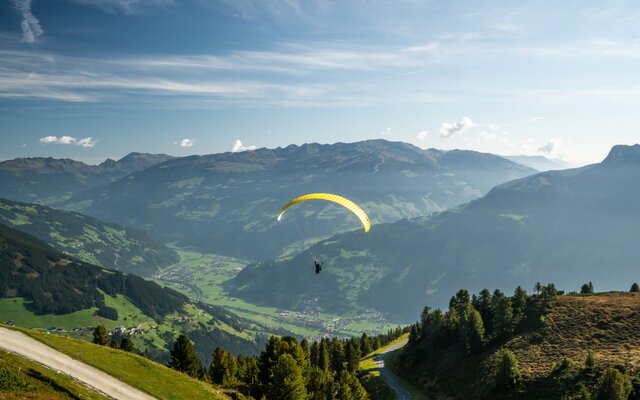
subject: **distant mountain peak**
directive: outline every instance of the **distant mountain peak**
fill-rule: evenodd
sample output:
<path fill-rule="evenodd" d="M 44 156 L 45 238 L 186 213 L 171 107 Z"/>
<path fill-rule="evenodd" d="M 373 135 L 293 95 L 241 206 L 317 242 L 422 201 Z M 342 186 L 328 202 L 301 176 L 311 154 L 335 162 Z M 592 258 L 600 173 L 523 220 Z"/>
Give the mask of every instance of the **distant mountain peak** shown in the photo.
<path fill-rule="evenodd" d="M 607 165 L 640 165 L 640 144 L 636 144 L 634 145 L 617 145 L 613 146 L 608 155 L 603 161 L 602 164 Z"/>

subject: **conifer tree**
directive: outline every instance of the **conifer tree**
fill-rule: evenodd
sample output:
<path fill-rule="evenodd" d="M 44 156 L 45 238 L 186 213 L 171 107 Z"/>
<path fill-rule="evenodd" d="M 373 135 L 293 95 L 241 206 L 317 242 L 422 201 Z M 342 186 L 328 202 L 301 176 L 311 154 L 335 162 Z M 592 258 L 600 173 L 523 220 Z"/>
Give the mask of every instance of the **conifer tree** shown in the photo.
<path fill-rule="evenodd" d="M 360 339 L 360 343 L 361 357 L 366 357 L 372 350 L 372 345 L 371 347 L 370 339 L 364 331 Z"/>
<path fill-rule="evenodd" d="M 233 383 L 237 380 L 238 370 L 239 368 L 238 363 L 233 355 L 225 351 L 217 346 L 213 353 L 209 371 L 209 375 L 212 381 L 213 382 L 219 384 L 228 384 Z"/>
<path fill-rule="evenodd" d="M 500 354 L 495 377 L 496 386 L 499 390 L 512 389 L 517 387 L 521 380 L 521 375 L 519 369 L 517 359 L 511 350 L 505 349 Z"/>
<path fill-rule="evenodd" d="M 341 372 L 340 377 L 338 385 L 338 398 L 342 400 L 366 400 L 368 396 L 366 391 L 355 376 L 346 370 Z"/>
<path fill-rule="evenodd" d="M 624 374 L 614 368 L 608 368 L 605 372 L 599 384 L 597 400 L 627 400 L 633 387 L 630 377 L 626 374 Z"/>
<path fill-rule="evenodd" d="M 331 340 L 330 361 L 331 369 L 338 374 L 343 370 L 345 366 L 345 351 L 343 343 L 335 337 Z"/>
<path fill-rule="evenodd" d="M 318 367 L 322 370 L 328 370 L 330 365 L 330 360 L 328 344 L 328 339 L 322 339 L 319 344 L 318 359 Z"/>
<path fill-rule="evenodd" d="M 633 283 L 630 289 L 630 292 L 635 293 L 636 293 L 640 292 L 640 285 L 639 287 L 638 283 Z"/>
<path fill-rule="evenodd" d="M 496 296 L 494 306 L 495 311 L 494 314 L 493 323 L 494 333 L 498 337 L 511 334 L 513 330 L 513 311 L 511 303 L 511 299 L 503 295 L 501 296 Z"/>
<path fill-rule="evenodd" d="M 360 349 L 355 339 L 352 338 L 347 341 L 345 352 L 346 366 L 348 371 L 353 372 L 358 369 L 361 353 Z"/>
<path fill-rule="evenodd" d="M 202 367 L 201 362 L 197 355 L 193 344 L 185 334 L 179 335 L 174 344 L 170 353 L 171 359 L 168 365 L 171 368 L 187 374 L 193 377 L 200 377 L 202 373 Z"/>
<path fill-rule="evenodd" d="M 276 363 L 271 370 L 270 377 L 268 381 L 268 398 L 282 400 L 304 400 L 308 399 L 307 392 L 301 370 L 296 361 L 290 354 L 284 353 L 278 359 Z"/>
<path fill-rule="evenodd" d="M 308 373 L 307 384 L 307 391 L 309 400 L 333 400 L 334 382 L 332 375 L 329 371 L 324 371 L 317 367 L 312 367 Z"/>
<path fill-rule="evenodd" d="M 512 298 L 513 314 L 522 317 L 525 313 L 527 298 L 526 291 L 522 287 L 518 286 L 517 287 Z"/>
<path fill-rule="evenodd" d="M 127 337 L 126 337 L 121 340 L 120 345 L 120 349 L 125 351 L 128 352 L 135 353 L 136 351 L 135 345 L 131 339 Z"/>
<path fill-rule="evenodd" d="M 100 325 L 95 328 L 93 334 L 93 343 L 101 345 L 105 345 L 109 344 L 111 340 L 105 327 Z"/>

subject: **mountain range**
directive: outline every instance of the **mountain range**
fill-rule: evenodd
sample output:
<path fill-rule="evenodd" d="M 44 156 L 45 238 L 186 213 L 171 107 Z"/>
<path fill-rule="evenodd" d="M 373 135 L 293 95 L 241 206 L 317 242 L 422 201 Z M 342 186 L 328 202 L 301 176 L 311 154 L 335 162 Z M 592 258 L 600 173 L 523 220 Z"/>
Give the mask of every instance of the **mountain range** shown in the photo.
<path fill-rule="evenodd" d="M 172 156 L 161 154 L 131 153 L 117 161 L 108 159 L 96 166 L 69 159 L 39 158 L 19 158 L 0 162 L 0 197 L 22 202 L 37 203 L 47 205 L 55 205 L 82 191 L 112 182 L 133 172 L 145 169 L 153 165 L 172 159 Z"/>
<path fill-rule="evenodd" d="M 108 221 L 145 230 L 164 242 L 251 260 L 260 260 L 289 254 L 301 249 L 310 242 L 352 229 L 357 225 L 356 219 L 340 208 L 323 203 L 304 205 L 286 214 L 285 223 L 277 223 L 275 217 L 280 207 L 291 199 L 308 192 L 327 192 L 340 194 L 362 205 L 374 223 L 389 222 L 438 212 L 481 196 L 498 183 L 529 175 L 536 171 L 494 155 L 463 150 L 443 151 L 432 149 L 426 150 L 404 143 L 379 140 L 325 145 L 315 143 L 281 148 L 177 158 L 131 174 L 115 182 L 77 194 L 63 204 L 64 208 L 77 211 Z"/>
<path fill-rule="evenodd" d="M 411 321 L 424 305 L 446 307 L 450 294 L 463 287 L 476 292 L 485 287 L 512 288 L 518 285 L 529 288 L 537 281 L 555 282 L 559 287 L 579 289 L 585 280 L 592 281 L 598 290 L 610 290 L 628 286 L 637 277 L 640 254 L 637 250 L 640 233 L 640 145 L 613 147 L 603 162 L 575 169 L 544 172 L 498 185 L 482 198 L 434 215 L 374 225 L 368 235 L 358 231 L 341 234 L 320 242 L 303 252 L 287 259 L 266 262 L 247 267 L 234 279 L 226 282 L 233 295 L 261 304 L 294 308 L 300 308 L 312 301 L 329 310 L 373 308 L 394 319 Z M 324 270 L 316 278 L 309 273 L 313 260 L 324 258 Z"/>

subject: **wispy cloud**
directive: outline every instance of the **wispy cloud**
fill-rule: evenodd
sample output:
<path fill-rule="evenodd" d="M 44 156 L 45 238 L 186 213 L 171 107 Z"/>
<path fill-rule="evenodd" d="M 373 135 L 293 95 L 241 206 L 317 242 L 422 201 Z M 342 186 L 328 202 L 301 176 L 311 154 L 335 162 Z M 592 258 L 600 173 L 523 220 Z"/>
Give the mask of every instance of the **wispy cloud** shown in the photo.
<path fill-rule="evenodd" d="M 34 43 L 38 37 L 44 34 L 39 21 L 33 14 L 31 10 L 31 0 L 11 0 L 18 13 L 20 14 L 22 18 L 21 26 L 23 37 L 22 35 L 22 40 L 27 43 Z"/>
<path fill-rule="evenodd" d="M 439 133 L 442 138 L 449 138 L 460 132 L 461 132 L 467 128 L 474 126 L 474 122 L 468 117 L 464 117 L 461 121 L 457 122 L 447 123 L 449 122 L 443 122 L 440 128 Z"/>
<path fill-rule="evenodd" d="M 142 12 L 145 8 L 152 7 L 162 7 L 173 6 L 176 2 L 173 0 L 69 0 L 79 4 L 99 7 L 106 12 L 113 13 L 122 13 L 128 15 L 136 14 Z"/>
<path fill-rule="evenodd" d="M 74 145 L 82 147 L 89 148 L 96 146 L 96 141 L 93 137 L 88 137 L 79 139 L 69 136 L 58 136 L 50 135 L 40 138 L 39 141 L 40 143 L 49 144 L 57 144 Z"/>
<path fill-rule="evenodd" d="M 247 146 L 243 145 L 242 141 L 238 138 L 234 143 L 231 149 L 231 152 L 239 152 L 251 150 L 255 150 L 256 146 L 255 145 Z"/>
<path fill-rule="evenodd" d="M 423 130 L 418 133 L 416 137 L 419 141 L 425 141 L 428 137 L 428 132 L 425 130 Z"/>

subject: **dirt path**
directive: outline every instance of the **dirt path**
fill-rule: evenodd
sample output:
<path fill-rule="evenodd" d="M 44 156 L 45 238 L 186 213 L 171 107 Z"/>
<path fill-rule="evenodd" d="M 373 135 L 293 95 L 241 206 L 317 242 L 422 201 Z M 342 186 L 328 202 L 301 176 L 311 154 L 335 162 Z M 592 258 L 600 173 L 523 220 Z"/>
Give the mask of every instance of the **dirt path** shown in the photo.
<path fill-rule="evenodd" d="M 151 400 L 155 398 L 138 390 L 91 366 L 86 365 L 20 332 L 0 327 L 0 348 L 27 358 L 72 377 L 84 384 L 93 388 L 114 399 L 133 400 Z"/>
<path fill-rule="evenodd" d="M 390 347 L 384 352 L 377 356 L 375 360 L 376 367 L 380 370 L 382 377 L 386 380 L 389 385 L 396 393 L 398 400 L 410 400 L 411 396 L 409 392 L 400 384 L 395 375 L 389 369 L 385 367 L 385 360 L 390 354 L 392 352 L 406 345 L 407 341 L 406 339 L 399 342 Z"/>

